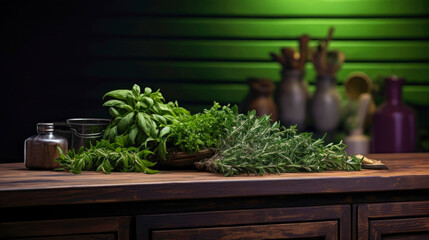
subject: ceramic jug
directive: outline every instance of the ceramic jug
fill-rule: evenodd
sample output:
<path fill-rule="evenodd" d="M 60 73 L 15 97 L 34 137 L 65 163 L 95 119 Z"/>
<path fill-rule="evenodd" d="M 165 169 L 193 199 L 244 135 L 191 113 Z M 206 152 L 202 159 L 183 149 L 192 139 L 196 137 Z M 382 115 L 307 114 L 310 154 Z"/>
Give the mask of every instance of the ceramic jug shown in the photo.
<path fill-rule="evenodd" d="M 250 89 L 248 98 L 247 103 L 247 110 L 255 110 L 257 115 L 258 116 L 271 115 L 271 120 L 274 122 L 278 120 L 278 114 L 277 107 L 273 99 L 274 84 L 271 80 L 262 78 L 250 78 L 248 82 Z"/>
<path fill-rule="evenodd" d="M 303 80 L 304 72 L 300 70 L 296 69 L 288 70 L 284 69 L 281 73 L 282 77 L 282 80 L 278 88 L 278 102 L 281 122 L 284 126 L 288 127 L 292 125 L 297 125 L 297 130 L 303 131 L 306 127 L 305 122 L 306 124 L 307 107 L 309 99 L 309 94 L 308 89 Z"/>
<path fill-rule="evenodd" d="M 336 85 L 336 79 L 332 77 L 328 76 L 318 76 L 316 80 L 316 84 L 317 88 L 313 96 L 311 110 L 313 124 L 316 130 L 323 133 L 328 132 L 335 130 L 338 125 L 340 120 L 340 116 L 341 98 L 337 90 Z"/>

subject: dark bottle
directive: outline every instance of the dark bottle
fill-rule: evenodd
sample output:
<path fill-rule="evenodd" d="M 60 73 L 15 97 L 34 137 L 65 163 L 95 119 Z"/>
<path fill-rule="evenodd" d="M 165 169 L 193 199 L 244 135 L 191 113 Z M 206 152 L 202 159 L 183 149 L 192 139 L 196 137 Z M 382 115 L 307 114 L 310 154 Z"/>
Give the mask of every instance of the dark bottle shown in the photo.
<path fill-rule="evenodd" d="M 68 146 L 67 139 L 61 136 L 54 134 L 54 123 L 37 123 L 37 129 L 38 135 L 35 135 L 25 140 L 24 146 L 25 150 L 24 153 L 24 162 L 26 167 L 32 169 L 52 169 L 60 167 L 58 163 L 55 160 L 61 156 L 57 147 L 57 146 L 61 148 L 65 154 L 68 150 Z"/>
<path fill-rule="evenodd" d="M 277 107 L 273 99 L 274 84 L 271 80 L 267 79 L 259 78 L 252 78 L 247 81 L 250 87 L 248 101 L 247 110 L 255 110 L 257 115 L 258 116 L 271 115 L 271 121 L 276 122 L 278 119 Z"/>
<path fill-rule="evenodd" d="M 292 125 L 297 125 L 297 129 L 301 130 L 301 131 L 305 129 L 306 118 L 307 112 L 307 107 L 309 99 L 309 93 L 307 87 L 304 83 L 303 79 L 304 73 L 303 71 L 297 69 L 289 70 L 284 69 L 281 73 L 282 77 L 282 81 L 279 85 L 278 96 L 278 102 L 280 114 L 280 119 L 282 124 L 288 127 Z"/>
<path fill-rule="evenodd" d="M 403 104 L 401 98 L 404 79 L 393 76 L 385 79 L 386 94 L 385 97 L 385 101 L 375 113 L 373 117 L 371 152 L 376 153 L 392 153 L 413 152 L 415 147 L 416 139 L 415 114 L 411 109 Z"/>

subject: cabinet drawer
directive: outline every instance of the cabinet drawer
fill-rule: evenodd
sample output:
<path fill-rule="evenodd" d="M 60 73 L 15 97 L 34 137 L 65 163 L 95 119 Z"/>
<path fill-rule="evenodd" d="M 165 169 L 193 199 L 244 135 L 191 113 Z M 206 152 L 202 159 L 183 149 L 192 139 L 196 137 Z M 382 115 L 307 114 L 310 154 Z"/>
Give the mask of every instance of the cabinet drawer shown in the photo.
<path fill-rule="evenodd" d="M 102 218 L 90 218 L 72 219 L 50 220 L 37 221 L 13 222 L 0 223 L 0 239 L 45 239 L 49 240 L 60 239 L 68 240 L 81 239 L 95 239 L 118 240 L 125 240 L 129 239 L 129 235 L 130 217 L 104 217 Z"/>
<path fill-rule="evenodd" d="M 203 239 L 229 239 L 227 240 L 240 239 L 254 240 L 265 239 L 285 239 L 308 238 L 332 240 L 338 239 L 338 221 L 323 221 L 321 222 L 289 223 L 285 224 L 257 225 L 252 225 L 232 227 L 197 228 L 191 229 L 167 230 L 153 231 L 151 239 L 156 240 L 168 239 L 171 240 L 196 239 L 202 240 Z"/>
<path fill-rule="evenodd" d="M 145 215 L 137 216 L 136 221 L 137 239 L 290 239 L 294 238 L 329 239 L 350 239 L 350 207 L 347 205 L 334 205 L 328 206 L 264 209 L 220 211 L 170 214 Z"/>
<path fill-rule="evenodd" d="M 388 240 L 405 239 L 414 240 L 418 239 L 425 240 L 429 239 L 429 201 L 417 201 L 415 202 L 402 202 L 388 203 L 366 204 L 358 205 L 358 240 L 364 240 L 369 239 L 373 240 L 390 239 Z"/>

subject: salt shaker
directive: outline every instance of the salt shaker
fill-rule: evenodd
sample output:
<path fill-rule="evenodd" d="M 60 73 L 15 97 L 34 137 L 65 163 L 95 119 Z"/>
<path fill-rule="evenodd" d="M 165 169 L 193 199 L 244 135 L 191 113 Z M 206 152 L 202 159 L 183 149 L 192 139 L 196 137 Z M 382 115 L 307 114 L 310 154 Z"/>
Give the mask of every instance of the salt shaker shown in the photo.
<path fill-rule="evenodd" d="M 61 136 L 54 134 L 54 123 L 37 123 L 37 134 L 25 140 L 24 147 L 25 148 L 24 155 L 24 162 L 26 167 L 32 169 L 52 169 L 60 167 L 59 163 L 56 162 L 56 159 L 60 157 L 60 153 L 57 147 L 60 147 L 65 154 L 68 150 L 68 144 L 67 139 Z"/>

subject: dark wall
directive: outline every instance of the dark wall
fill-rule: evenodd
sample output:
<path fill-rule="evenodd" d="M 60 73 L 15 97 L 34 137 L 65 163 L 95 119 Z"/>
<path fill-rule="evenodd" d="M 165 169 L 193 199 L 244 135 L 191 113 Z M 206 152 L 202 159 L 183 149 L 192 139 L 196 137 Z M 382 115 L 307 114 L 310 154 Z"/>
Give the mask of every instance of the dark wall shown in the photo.
<path fill-rule="evenodd" d="M 1 13 L 2 19 L 1 26 L 2 32 L 0 40 L 1 73 L 0 77 L 2 84 L 0 119 L 1 126 L 3 126 L 0 147 L 2 154 L 0 162 L 23 161 L 23 143 L 26 138 L 36 133 L 36 123 L 43 122 L 63 121 L 68 118 L 85 116 L 90 117 L 107 117 L 107 114 L 100 109 L 101 101 L 100 97 L 93 99 L 88 89 L 96 88 L 100 83 L 96 81 L 87 81 L 77 75 L 88 60 L 87 53 L 88 32 L 86 25 L 93 13 L 86 10 L 83 3 L 76 1 L 8 1 L 2 4 Z"/>

